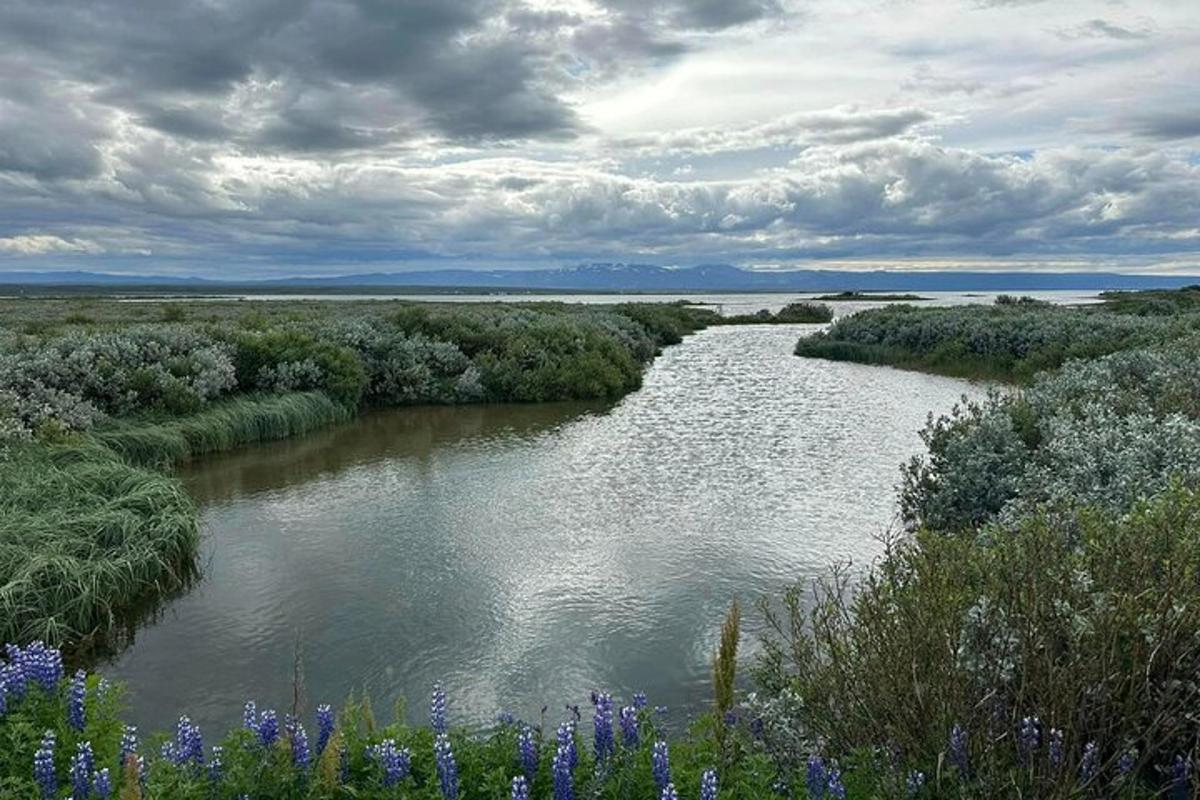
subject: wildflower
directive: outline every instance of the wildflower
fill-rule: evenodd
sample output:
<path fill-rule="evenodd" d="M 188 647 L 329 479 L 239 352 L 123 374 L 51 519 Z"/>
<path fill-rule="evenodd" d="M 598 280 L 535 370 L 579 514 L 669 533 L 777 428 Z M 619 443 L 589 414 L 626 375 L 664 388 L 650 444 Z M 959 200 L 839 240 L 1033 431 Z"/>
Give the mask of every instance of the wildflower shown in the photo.
<path fill-rule="evenodd" d="M 256 729 L 260 743 L 264 747 L 271 747 L 278 740 L 279 734 L 279 729 L 277 716 L 275 710 L 265 710 L 262 714 Z"/>
<path fill-rule="evenodd" d="M 669 761 L 669 751 L 667 742 L 659 740 L 653 744 L 652 759 L 652 770 L 655 781 L 661 790 L 671 783 L 671 773 Z"/>
<path fill-rule="evenodd" d="M 306 730 L 300 721 L 289 715 L 287 719 L 287 730 L 291 748 L 292 759 L 294 767 L 301 770 L 307 770 L 311 762 L 311 755 Z"/>
<path fill-rule="evenodd" d="M 749 725 L 752 736 L 756 739 L 760 739 L 763 737 L 765 729 L 765 723 L 762 717 L 756 717 L 750 721 Z"/>
<path fill-rule="evenodd" d="M 119 746 L 118 765 L 124 765 L 130 755 L 136 753 L 138 747 L 137 726 L 126 725 L 124 726 Z"/>
<path fill-rule="evenodd" d="M 622 733 L 622 738 L 624 746 L 631 749 L 639 747 L 640 739 L 639 723 L 636 709 L 630 706 L 624 706 L 619 713 L 619 723 Z"/>
<path fill-rule="evenodd" d="M 1123 778 L 1129 775 L 1133 769 L 1136 763 L 1138 753 L 1136 748 L 1129 748 L 1120 757 L 1117 764 L 1117 770 L 1119 777 Z"/>
<path fill-rule="evenodd" d="M 435 742 L 435 757 L 442 795 L 445 800 L 454 800 L 458 797 L 459 785 L 458 768 L 453 754 L 448 736 L 443 733 L 438 736 Z"/>
<path fill-rule="evenodd" d="M 112 791 L 110 772 L 108 768 L 102 768 L 93 775 L 92 786 L 94 792 L 99 800 L 108 800 Z"/>
<path fill-rule="evenodd" d="M 174 758 L 178 766 L 190 762 L 200 765 L 204 763 L 203 739 L 200 728 L 192 723 L 189 718 L 185 715 L 180 718 L 177 724 Z"/>
<path fill-rule="evenodd" d="M 75 673 L 68 692 L 68 698 L 67 721 L 71 728 L 77 731 L 84 731 L 86 719 L 85 709 L 86 687 L 86 674 L 81 670 Z"/>
<path fill-rule="evenodd" d="M 322 704 L 317 707 L 316 713 L 318 728 L 318 738 L 316 750 L 318 757 L 323 753 L 331 737 L 335 727 L 335 715 L 330 705 L 326 704 Z"/>
<path fill-rule="evenodd" d="M 907 792 L 910 797 L 914 797 L 919 794 L 925 784 L 926 778 L 924 773 L 918 770 L 913 770 L 908 775 L 906 781 Z"/>
<path fill-rule="evenodd" d="M 1022 719 L 1018 735 L 1018 749 L 1022 764 L 1028 765 L 1033 753 L 1038 747 L 1040 743 L 1040 720 L 1035 716 L 1033 717 L 1026 717 Z"/>
<path fill-rule="evenodd" d="M 529 726 L 525 726 L 518 736 L 518 754 L 525 777 L 531 781 L 536 773 L 538 764 L 537 746 L 533 731 Z"/>
<path fill-rule="evenodd" d="M 503 726 L 510 726 L 516 724 L 516 718 L 510 711 L 504 710 L 497 714 L 497 722 Z"/>
<path fill-rule="evenodd" d="M 607 693 L 595 693 L 595 711 L 593 719 L 594 725 L 594 749 L 597 762 L 601 762 L 614 752 L 615 746 L 613 728 L 613 703 L 611 695 Z"/>
<path fill-rule="evenodd" d="M 952 760 L 962 777 L 968 777 L 970 773 L 969 766 L 968 738 L 967 733 L 960 725 L 956 724 L 952 728 L 949 739 L 949 753 Z"/>
<path fill-rule="evenodd" d="M 248 730 L 258 734 L 258 717 L 256 704 L 253 700 L 249 700 L 244 704 L 243 715 L 243 727 Z"/>
<path fill-rule="evenodd" d="M 648 703 L 646 692 L 638 691 L 640 692 L 635 692 L 632 698 L 633 705 L 636 710 L 641 710 L 647 707 Z"/>
<path fill-rule="evenodd" d="M 440 683 L 435 685 L 432 692 L 430 716 L 431 726 L 436 734 L 441 735 L 447 733 L 447 696 Z"/>
<path fill-rule="evenodd" d="M 811 754 L 807 761 L 806 784 L 810 800 L 821 800 L 824 796 L 826 790 L 827 774 L 823 759 L 819 755 Z"/>
<path fill-rule="evenodd" d="M 1191 782 L 1190 778 L 1191 764 L 1181 755 L 1177 755 L 1171 767 L 1171 794 L 1172 800 L 1187 800 L 1190 796 L 1189 790 Z"/>
<path fill-rule="evenodd" d="M 212 747 L 212 754 L 208 766 L 208 775 L 210 782 L 214 784 L 219 783 L 222 777 L 223 769 L 223 749 L 220 745 Z"/>
<path fill-rule="evenodd" d="M 529 800 L 530 796 L 529 784 L 525 777 L 517 776 L 512 779 L 510 800 Z"/>
<path fill-rule="evenodd" d="M 95 766 L 93 750 L 90 742 L 84 742 L 78 743 L 76 754 L 71 760 L 70 769 L 73 797 L 77 800 L 86 800 L 90 794 L 91 777 Z"/>
<path fill-rule="evenodd" d="M 397 748 L 394 739 L 386 739 L 380 744 L 368 749 L 368 753 L 384 770 L 383 784 L 386 788 L 394 786 L 407 777 L 411 768 L 411 752 L 406 748 Z"/>
<path fill-rule="evenodd" d="M 716 772 L 710 769 L 705 771 L 701 776 L 700 800 L 717 800 L 718 788 L 718 781 Z"/>
<path fill-rule="evenodd" d="M 557 749 L 552 765 L 553 781 L 553 800 L 574 800 L 573 773 L 572 758 L 573 750 L 564 745 L 560 744 Z"/>
<path fill-rule="evenodd" d="M 1099 768 L 1099 749 L 1095 741 L 1086 743 L 1084 748 L 1080 764 L 1080 777 L 1081 783 L 1085 786 L 1095 780 L 1097 776 Z"/>
<path fill-rule="evenodd" d="M 54 752 L 56 744 L 56 738 L 54 732 L 48 730 L 44 735 L 39 748 L 35 753 L 33 763 L 33 769 L 35 781 L 40 788 L 43 800 L 49 800 L 57 795 L 57 778 L 54 763 Z"/>
<path fill-rule="evenodd" d="M 660 797 L 660 800 L 679 800 L 676 790 L 673 783 L 668 783 L 662 790 Z"/>
<path fill-rule="evenodd" d="M 846 789 L 842 781 L 841 772 L 835 761 L 829 768 L 827 784 L 828 794 L 831 800 L 845 800 L 846 796 Z"/>
<path fill-rule="evenodd" d="M 578 757 L 574 736 L 575 732 L 575 725 L 573 721 L 568 721 L 561 724 L 557 730 L 557 742 L 560 747 L 566 749 L 568 757 L 569 766 L 572 771 L 577 767 Z"/>
<path fill-rule="evenodd" d="M 7 693 L 8 695 L 6 675 L 0 671 L 0 716 L 3 716 L 7 711 Z"/>
<path fill-rule="evenodd" d="M 1064 736 L 1062 730 L 1055 728 L 1051 728 L 1048 737 L 1048 761 L 1052 769 L 1057 769 L 1062 765 L 1063 751 L 1063 744 Z"/>

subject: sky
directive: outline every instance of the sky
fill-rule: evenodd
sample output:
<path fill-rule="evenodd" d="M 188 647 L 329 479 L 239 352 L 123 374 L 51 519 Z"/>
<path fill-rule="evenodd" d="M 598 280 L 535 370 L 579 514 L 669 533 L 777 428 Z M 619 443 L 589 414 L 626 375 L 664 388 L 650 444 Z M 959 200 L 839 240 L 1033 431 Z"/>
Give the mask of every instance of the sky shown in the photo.
<path fill-rule="evenodd" d="M 463 267 L 540 268 L 609 261 L 680 265 L 726 263 L 755 268 L 982 268 L 1200 272 L 1200 0 L 316 0 L 5 0 L 0 18 L 0 271 L 69 269 L 242 278 Z"/>

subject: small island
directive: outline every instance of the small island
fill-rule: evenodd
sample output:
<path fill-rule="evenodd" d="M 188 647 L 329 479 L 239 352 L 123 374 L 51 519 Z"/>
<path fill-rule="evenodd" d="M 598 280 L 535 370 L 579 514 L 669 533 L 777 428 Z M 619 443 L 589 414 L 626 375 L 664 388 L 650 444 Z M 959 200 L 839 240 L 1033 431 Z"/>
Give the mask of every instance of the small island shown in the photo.
<path fill-rule="evenodd" d="M 834 302 L 857 301 L 878 301 L 895 302 L 926 301 L 930 298 L 908 293 L 875 293 L 855 291 L 844 291 L 838 293 L 822 295 L 813 299 L 817 301 Z"/>

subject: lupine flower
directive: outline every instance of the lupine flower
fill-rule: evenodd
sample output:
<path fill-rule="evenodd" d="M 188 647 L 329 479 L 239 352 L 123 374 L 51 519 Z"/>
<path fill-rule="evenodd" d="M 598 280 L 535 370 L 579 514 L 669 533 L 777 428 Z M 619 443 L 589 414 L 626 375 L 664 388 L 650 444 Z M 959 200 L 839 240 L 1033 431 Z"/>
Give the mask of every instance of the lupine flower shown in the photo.
<path fill-rule="evenodd" d="M 291 748 L 293 766 L 301 770 L 307 770 L 311 762 L 311 755 L 306 730 L 300 721 L 289 715 L 287 719 L 287 730 Z"/>
<path fill-rule="evenodd" d="M 208 774 L 210 782 L 214 784 L 219 783 L 222 777 L 223 771 L 223 747 L 219 746 L 213 746 L 211 757 L 208 766 Z"/>
<path fill-rule="evenodd" d="M 611 695 L 607 693 L 595 693 L 594 732 L 594 749 L 597 762 L 602 762 L 615 751 L 615 745 L 613 729 L 613 703 Z"/>
<path fill-rule="evenodd" d="M 668 783 L 662 790 L 660 797 L 660 800 L 679 800 L 676 790 L 673 783 Z"/>
<path fill-rule="evenodd" d="M 456 761 L 447 735 L 443 733 L 438 736 L 435 742 L 435 757 L 442 795 L 445 800 L 457 800 L 459 789 L 459 776 Z"/>
<path fill-rule="evenodd" d="M 669 758 L 669 751 L 667 741 L 659 740 L 653 744 L 652 759 L 652 773 L 657 784 L 661 790 L 672 782 Z"/>
<path fill-rule="evenodd" d="M 436 734 L 441 735 L 447 733 L 447 696 L 440 683 L 435 685 L 432 692 L 430 714 L 431 726 Z"/>
<path fill-rule="evenodd" d="M 1190 796 L 1190 763 L 1181 755 L 1177 755 L 1172 765 L 1171 772 L 1171 794 L 1172 800 L 1188 800 Z"/>
<path fill-rule="evenodd" d="M 718 790 L 718 781 L 716 771 L 709 769 L 702 774 L 700 792 L 700 800 L 717 800 Z"/>
<path fill-rule="evenodd" d="M 806 784 L 810 800 L 821 800 L 825 795 L 827 780 L 827 774 L 823 759 L 819 755 L 811 754 L 807 761 Z"/>
<path fill-rule="evenodd" d="M 510 726 L 516 724 L 516 717 L 509 711 L 505 710 L 497 713 L 497 722 L 503 726 Z"/>
<path fill-rule="evenodd" d="M 529 800 L 530 796 L 529 784 L 525 777 L 521 776 L 517 776 L 512 779 L 510 800 Z"/>
<path fill-rule="evenodd" d="M 119 746 L 118 765 L 124 765 L 129 755 L 136 753 L 138 747 L 137 726 L 126 725 L 124 727 Z"/>
<path fill-rule="evenodd" d="M 765 723 L 762 717 L 756 717 L 750 721 L 749 726 L 752 736 L 756 739 L 762 739 L 765 729 Z"/>
<path fill-rule="evenodd" d="M 1028 765 L 1033 753 L 1039 746 L 1041 737 L 1040 728 L 1040 720 L 1036 716 L 1022 718 L 1018 736 L 1018 749 L 1022 764 Z"/>
<path fill-rule="evenodd" d="M 926 778 L 924 773 L 918 770 L 913 770 L 908 775 L 906 781 L 907 792 L 910 797 L 914 797 L 919 794 L 925 784 Z"/>
<path fill-rule="evenodd" d="M 1048 737 L 1048 761 L 1052 769 L 1057 769 L 1061 766 L 1063 758 L 1063 749 L 1064 733 L 1059 729 L 1055 728 L 1051 728 Z"/>
<path fill-rule="evenodd" d="M 68 700 L 67 721 L 71 728 L 77 731 L 84 731 L 86 719 L 85 705 L 86 693 L 86 673 L 81 670 L 75 673 L 68 692 Z"/>
<path fill-rule="evenodd" d="M 0 717 L 5 715 L 7 711 L 7 699 L 8 695 L 7 680 L 3 671 L 0 671 Z"/>
<path fill-rule="evenodd" d="M 648 700 L 645 692 L 639 691 L 640 692 L 635 692 L 632 698 L 633 705 L 636 710 L 642 710 L 648 706 Z"/>
<path fill-rule="evenodd" d="M 397 748 L 395 741 L 391 739 L 386 739 L 380 744 L 368 749 L 368 754 L 381 766 L 384 772 L 383 784 L 386 788 L 394 786 L 407 777 L 411 768 L 411 752 L 406 748 Z"/>
<path fill-rule="evenodd" d="M 956 724 L 952 728 L 949 739 L 949 755 L 963 778 L 969 776 L 969 757 L 967 733 L 961 726 Z"/>
<path fill-rule="evenodd" d="M 1095 741 L 1086 743 L 1084 748 L 1080 764 L 1080 779 L 1082 784 L 1086 785 L 1094 781 L 1097 776 L 1099 768 L 1099 749 Z"/>
<path fill-rule="evenodd" d="M 257 731 L 260 744 L 264 747 L 272 747 L 278 739 L 279 735 L 279 729 L 277 716 L 275 710 L 267 710 L 262 712 L 260 720 L 257 726 Z"/>
<path fill-rule="evenodd" d="M 566 721 L 560 725 L 557 731 L 557 742 L 560 747 L 565 748 L 569 757 L 569 766 L 572 771 L 577 767 L 578 761 L 578 755 L 575 742 L 575 723 L 572 721 Z"/>
<path fill-rule="evenodd" d="M 318 757 L 323 753 L 331 737 L 335 727 L 335 715 L 330 705 L 326 704 L 322 704 L 317 707 L 316 714 L 318 729 L 318 738 L 316 750 Z"/>
<path fill-rule="evenodd" d="M 624 706 L 619 713 L 619 722 L 622 733 L 622 740 L 625 747 L 635 749 L 640 745 L 640 738 L 639 723 L 636 708 L 629 706 Z"/>
<path fill-rule="evenodd" d="M 71 760 L 70 769 L 73 797 L 77 800 L 87 800 L 90 793 L 91 779 L 94 770 L 95 762 L 91 743 L 86 741 L 78 743 L 76 754 Z"/>
<path fill-rule="evenodd" d="M 57 778 L 54 763 L 54 752 L 56 744 L 56 738 L 54 732 L 48 730 L 44 735 L 39 748 L 35 753 L 33 761 L 33 769 L 35 781 L 40 788 L 43 800 L 50 800 L 57 795 Z"/>
<path fill-rule="evenodd" d="M 559 744 L 552 764 L 553 784 L 553 800 L 574 800 L 572 756 L 573 751 L 566 746 Z"/>
<path fill-rule="evenodd" d="M 1117 769 L 1118 775 L 1122 778 L 1128 776 L 1135 766 L 1138 754 L 1136 748 L 1129 748 L 1120 757 L 1117 764 Z"/>
<path fill-rule="evenodd" d="M 846 796 L 846 789 L 842 781 L 841 772 L 835 761 L 830 767 L 828 773 L 827 787 L 829 796 L 832 800 L 845 800 Z"/>
<path fill-rule="evenodd" d="M 243 717 L 243 727 L 257 734 L 258 732 L 258 716 L 256 704 L 253 700 L 249 700 L 244 704 Z"/>
<path fill-rule="evenodd" d="M 177 765 L 182 765 L 190 762 L 199 765 L 204 764 L 204 752 L 202 735 L 199 727 L 193 724 L 185 714 L 180 718 L 177 724 L 175 748 L 175 757 Z"/>
<path fill-rule="evenodd" d="M 525 777 L 531 781 L 536 773 L 538 764 L 537 746 L 533 731 L 529 726 L 525 726 L 518 736 L 518 752 L 520 761 Z"/>
<path fill-rule="evenodd" d="M 110 772 L 108 768 L 102 768 L 93 775 L 93 791 L 99 800 L 108 800 L 112 791 Z"/>

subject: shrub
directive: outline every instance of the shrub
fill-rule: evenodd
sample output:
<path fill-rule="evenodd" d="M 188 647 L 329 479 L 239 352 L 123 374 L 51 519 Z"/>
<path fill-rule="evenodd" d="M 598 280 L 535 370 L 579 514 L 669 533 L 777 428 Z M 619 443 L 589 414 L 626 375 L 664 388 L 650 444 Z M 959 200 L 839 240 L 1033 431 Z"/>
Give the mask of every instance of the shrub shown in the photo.
<path fill-rule="evenodd" d="M 285 328 L 261 332 L 245 332 L 236 334 L 233 340 L 235 351 L 234 360 L 238 382 L 243 387 L 271 391 L 281 387 L 285 391 L 321 389 L 338 401 L 350 406 L 357 406 L 367 385 L 367 376 L 360 361 L 351 349 L 320 340 L 310 333 L 294 328 Z"/>

